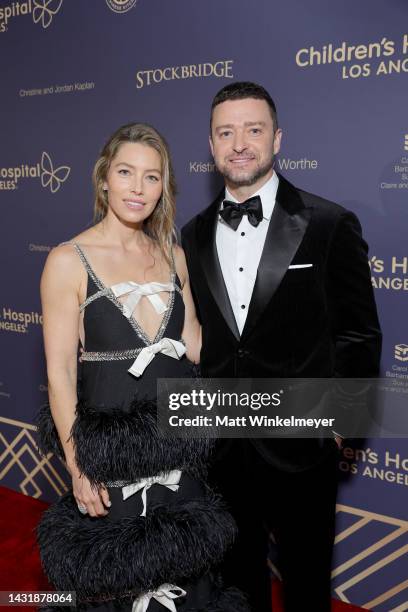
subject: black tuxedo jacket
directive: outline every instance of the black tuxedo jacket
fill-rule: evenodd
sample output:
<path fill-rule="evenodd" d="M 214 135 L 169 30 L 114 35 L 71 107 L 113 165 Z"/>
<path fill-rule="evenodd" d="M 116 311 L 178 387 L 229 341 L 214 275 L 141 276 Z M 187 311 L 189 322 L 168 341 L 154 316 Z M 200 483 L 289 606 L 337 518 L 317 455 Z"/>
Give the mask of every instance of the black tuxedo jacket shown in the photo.
<path fill-rule="evenodd" d="M 210 206 L 191 220 L 182 230 L 182 241 L 186 255 L 193 294 L 203 330 L 203 344 L 201 354 L 201 368 L 203 376 L 224 378 L 243 377 L 374 377 L 378 374 L 381 345 L 381 336 L 367 258 L 367 246 L 362 237 L 360 224 L 354 214 L 338 205 L 298 189 L 279 175 L 279 187 L 243 332 L 240 337 L 224 281 L 217 254 L 215 236 L 219 208 L 224 196 L 224 190 Z M 328 440 L 256 440 L 255 444 L 266 460 L 285 469 L 298 470 L 315 463 L 333 447 L 334 441 Z M 313 264 L 303 268 L 289 268 L 301 264 Z"/>

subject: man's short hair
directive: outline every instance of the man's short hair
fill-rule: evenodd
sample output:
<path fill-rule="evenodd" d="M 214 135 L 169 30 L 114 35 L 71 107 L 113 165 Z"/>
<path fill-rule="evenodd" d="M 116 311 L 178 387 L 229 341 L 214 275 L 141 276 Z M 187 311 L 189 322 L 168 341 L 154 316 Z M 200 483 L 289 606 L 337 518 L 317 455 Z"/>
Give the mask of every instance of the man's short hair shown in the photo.
<path fill-rule="evenodd" d="M 270 95 L 264 87 L 252 82 L 247 82 L 235 82 L 227 85 L 220 90 L 215 96 L 212 102 L 211 108 L 210 131 L 211 131 L 213 112 L 216 106 L 226 101 L 240 100 L 249 98 L 265 100 L 267 103 L 272 117 L 274 130 L 278 129 L 278 123 L 276 106 Z"/>

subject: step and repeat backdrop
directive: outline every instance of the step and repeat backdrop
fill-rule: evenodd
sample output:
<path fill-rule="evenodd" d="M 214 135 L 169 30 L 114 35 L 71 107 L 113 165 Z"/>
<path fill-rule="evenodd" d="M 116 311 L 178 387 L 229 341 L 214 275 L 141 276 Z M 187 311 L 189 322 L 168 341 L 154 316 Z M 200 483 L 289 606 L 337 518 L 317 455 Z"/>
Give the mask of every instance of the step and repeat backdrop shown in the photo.
<path fill-rule="evenodd" d="M 222 184 L 216 173 L 208 147 L 209 109 L 213 95 L 231 80 L 251 80 L 264 84 L 276 101 L 284 138 L 276 169 L 296 185 L 343 204 L 358 214 L 370 247 L 370 266 L 384 334 L 383 376 L 406 382 L 408 374 L 408 330 L 407 315 L 408 267 L 407 215 L 408 211 L 408 6 L 406 0 L 365 0 L 328 3 L 324 0 L 274 2 L 270 0 L 205 0 L 0 0 L 1 114 L 0 161 L 0 238 L 1 260 L 0 303 L 0 484 L 37 498 L 52 500 L 64 492 L 70 482 L 63 466 L 56 457 L 41 458 L 36 448 L 34 414 L 47 399 L 47 384 L 42 345 L 42 321 L 39 294 L 40 275 L 48 252 L 92 223 L 91 171 L 102 144 L 119 125 L 132 121 L 146 121 L 157 127 L 169 141 L 179 186 L 177 223 L 180 227 L 210 202 Z M 339 467 L 341 480 L 333 578 L 333 596 L 379 612 L 408 610 L 408 443 L 402 439 L 368 439 L 344 448 Z"/>

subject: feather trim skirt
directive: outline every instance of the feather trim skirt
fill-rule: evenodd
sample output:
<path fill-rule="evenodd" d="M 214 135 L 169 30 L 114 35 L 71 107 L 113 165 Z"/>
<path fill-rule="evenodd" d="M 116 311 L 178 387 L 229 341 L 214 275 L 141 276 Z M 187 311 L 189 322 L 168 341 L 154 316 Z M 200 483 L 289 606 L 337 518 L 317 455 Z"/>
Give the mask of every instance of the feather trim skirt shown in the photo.
<path fill-rule="evenodd" d="M 82 402 L 77 404 L 76 417 L 71 432 L 71 436 L 75 449 L 77 465 L 92 483 L 97 485 L 108 481 L 121 480 L 133 481 L 176 469 L 189 472 L 197 477 L 205 476 L 208 463 L 214 444 L 213 439 L 181 439 L 177 441 L 161 436 L 157 426 L 156 417 L 157 410 L 155 402 L 138 400 L 132 403 L 129 409 L 125 411 L 117 408 L 101 409 L 89 406 Z M 58 435 L 51 414 L 49 405 L 45 404 L 41 409 L 37 418 L 37 427 L 39 438 L 39 450 L 44 454 L 51 452 L 61 457 L 62 450 Z"/>
<path fill-rule="evenodd" d="M 181 440 L 177 444 L 160 436 L 157 430 L 155 406 L 152 402 L 137 402 L 126 412 L 116 409 L 100 411 L 78 403 L 76 419 L 71 432 L 79 468 L 96 485 L 106 482 L 112 505 L 107 516 L 95 518 L 80 513 L 70 491 L 45 512 L 38 527 L 38 540 L 43 568 L 51 583 L 59 590 L 77 592 L 77 610 L 114 611 L 131 610 L 135 599 L 156 591 L 164 584 L 175 585 L 187 593 L 174 601 L 177 611 L 184 612 L 249 612 L 245 597 L 236 589 L 224 589 L 218 578 L 218 568 L 228 548 L 232 545 L 236 531 L 235 524 L 219 496 L 214 495 L 205 482 L 206 468 L 212 448 L 212 440 Z M 177 492 L 156 482 L 145 493 L 145 501 L 140 490 L 125 500 L 120 486 L 109 486 L 112 481 L 134 482 L 179 469 L 182 473 Z M 41 451 L 62 453 L 48 407 L 44 407 L 38 421 Z M 147 612 L 166 609 L 159 603 L 151 598 Z"/>

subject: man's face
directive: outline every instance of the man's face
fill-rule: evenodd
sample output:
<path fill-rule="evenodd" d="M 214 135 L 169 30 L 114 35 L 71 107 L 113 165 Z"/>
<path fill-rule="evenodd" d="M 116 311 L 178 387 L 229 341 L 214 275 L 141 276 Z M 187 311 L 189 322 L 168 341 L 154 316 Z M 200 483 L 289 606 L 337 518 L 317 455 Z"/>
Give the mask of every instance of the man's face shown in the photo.
<path fill-rule="evenodd" d="M 210 145 L 217 169 L 224 177 L 228 186 L 235 188 L 247 186 L 256 186 L 263 183 L 272 176 L 274 155 L 279 152 L 281 139 L 281 130 L 274 131 L 273 121 L 267 102 L 260 99 L 246 98 L 241 100 L 226 101 L 216 106 L 213 112 Z"/>

